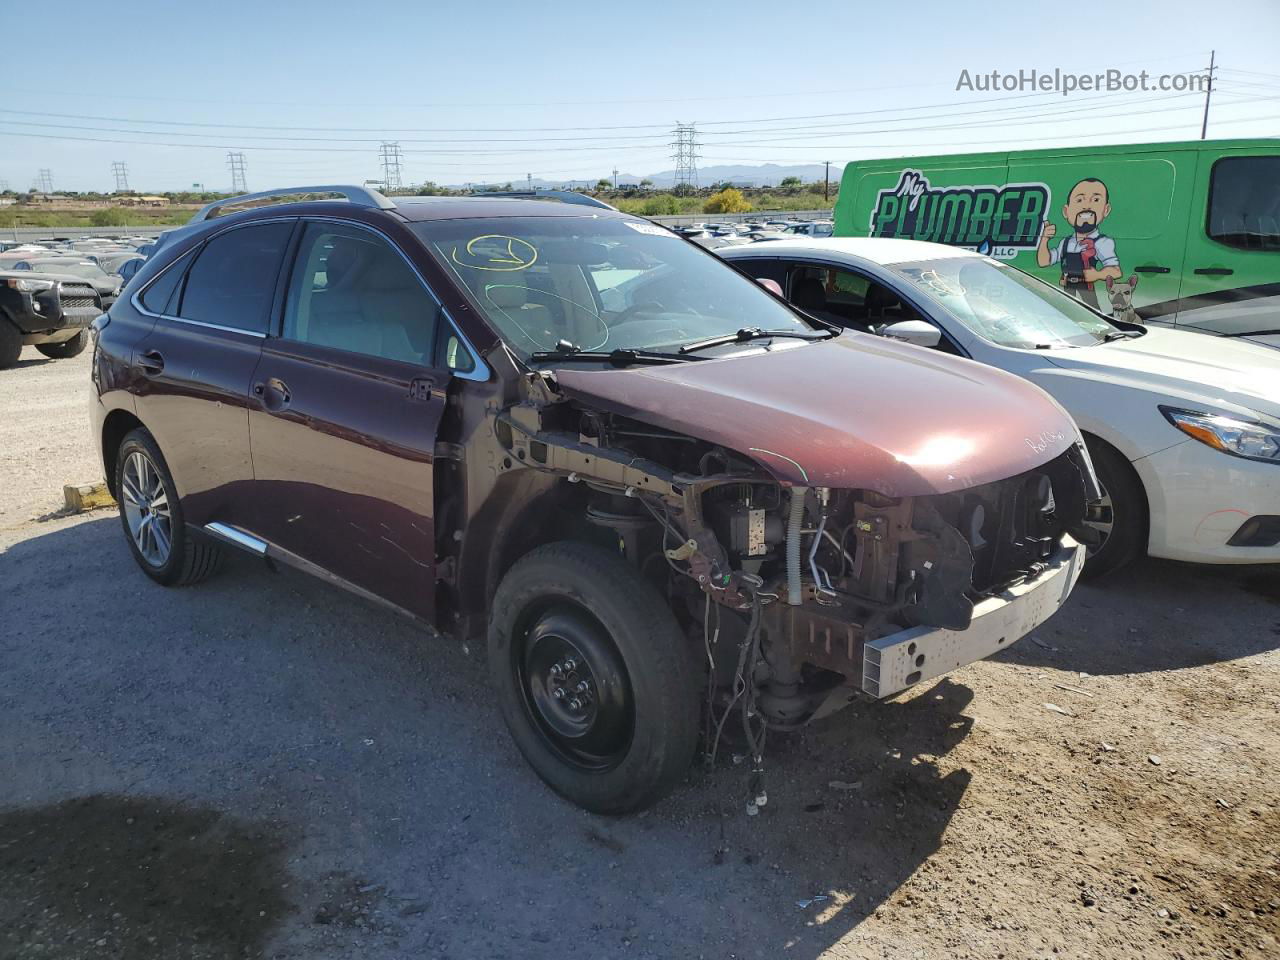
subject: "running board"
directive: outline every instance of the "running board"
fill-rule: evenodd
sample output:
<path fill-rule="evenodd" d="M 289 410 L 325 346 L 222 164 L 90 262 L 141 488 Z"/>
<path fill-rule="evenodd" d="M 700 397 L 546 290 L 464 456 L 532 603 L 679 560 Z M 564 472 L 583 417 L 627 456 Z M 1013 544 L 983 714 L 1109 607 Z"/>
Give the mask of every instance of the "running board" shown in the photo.
<path fill-rule="evenodd" d="M 229 525 L 217 522 L 206 524 L 203 528 L 205 532 L 218 539 L 236 546 L 260 557 L 266 557 L 268 546 L 266 542 Z"/>

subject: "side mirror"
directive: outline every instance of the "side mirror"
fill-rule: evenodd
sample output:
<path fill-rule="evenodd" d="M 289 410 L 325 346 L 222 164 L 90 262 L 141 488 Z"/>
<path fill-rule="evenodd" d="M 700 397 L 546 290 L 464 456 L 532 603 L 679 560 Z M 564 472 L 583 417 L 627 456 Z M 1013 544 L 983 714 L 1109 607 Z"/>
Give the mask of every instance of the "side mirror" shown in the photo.
<path fill-rule="evenodd" d="M 878 331 L 881 336 L 900 340 L 920 346 L 927 347 L 937 347 L 941 341 L 941 332 L 938 328 L 923 320 L 908 320 L 894 323 L 884 327 Z"/>
<path fill-rule="evenodd" d="M 756 282 L 766 289 L 773 293 L 780 298 L 784 296 L 781 286 L 774 280 L 770 278 L 757 278 Z"/>

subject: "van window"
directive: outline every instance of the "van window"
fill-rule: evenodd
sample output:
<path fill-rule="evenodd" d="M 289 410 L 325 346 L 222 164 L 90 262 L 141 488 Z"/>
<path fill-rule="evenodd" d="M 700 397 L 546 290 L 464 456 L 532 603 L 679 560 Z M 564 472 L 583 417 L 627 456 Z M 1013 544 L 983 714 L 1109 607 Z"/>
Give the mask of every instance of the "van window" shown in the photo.
<path fill-rule="evenodd" d="M 1211 239 L 1232 247 L 1254 250 L 1280 250 L 1280 157 L 1232 157 L 1219 160 L 1213 167 L 1210 191 L 1207 232 Z"/>
<path fill-rule="evenodd" d="M 293 222 L 275 222 L 236 228 L 215 237 L 206 244 L 188 273 L 177 315 L 181 318 L 265 335 L 281 257 L 293 228 Z"/>

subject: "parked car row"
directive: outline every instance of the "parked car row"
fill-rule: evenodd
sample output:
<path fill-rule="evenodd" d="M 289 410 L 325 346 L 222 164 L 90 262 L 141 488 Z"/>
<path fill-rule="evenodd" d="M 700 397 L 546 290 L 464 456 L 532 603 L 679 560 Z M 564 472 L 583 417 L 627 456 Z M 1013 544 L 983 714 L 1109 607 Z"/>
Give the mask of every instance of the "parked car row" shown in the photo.
<path fill-rule="evenodd" d="M 137 565 L 160 585 L 193 584 L 212 574 L 229 547 L 310 573 L 465 641 L 484 639 L 493 694 L 518 747 L 545 783 L 587 809 L 615 814 L 649 806 L 682 779 L 704 734 L 713 750 L 728 723 L 749 757 L 760 795 L 765 731 L 794 729 L 859 699 L 882 700 L 1011 645 L 1059 609 L 1085 566 L 1104 575 L 1143 549 L 1191 558 L 1280 560 L 1273 478 L 1280 465 L 1280 425 L 1272 354 L 1244 343 L 1211 358 L 1239 387 L 1231 393 L 1196 388 L 1195 351 L 1134 324 L 1116 323 L 980 254 L 904 241 L 783 240 L 726 247 L 715 257 L 664 228 L 581 196 L 564 203 L 485 197 L 395 197 L 354 187 L 294 188 L 212 204 L 162 239 L 123 297 L 94 323 L 93 433 Z M 344 199 L 272 203 L 315 192 Z"/>
<path fill-rule="evenodd" d="M 31 345 L 50 358 L 69 358 L 82 352 L 87 342 L 87 325 L 101 312 L 111 307 L 125 283 L 136 273 L 146 256 L 138 251 L 154 242 L 151 238 L 131 237 L 127 238 L 49 238 L 36 242 L 0 241 L 0 275 L 8 293 L 0 299 L 0 370 L 17 362 L 22 346 Z"/>
<path fill-rule="evenodd" d="M 788 219 L 784 220 L 752 220 L 739 223 L 697 223 L 682 227 L 673 228 L 679 235 L 709 249 L 715 249 L 763 241 L 790 238 L 796 236 L 831 236 L 834 224 L 828 220 L 806 221 Z"/>

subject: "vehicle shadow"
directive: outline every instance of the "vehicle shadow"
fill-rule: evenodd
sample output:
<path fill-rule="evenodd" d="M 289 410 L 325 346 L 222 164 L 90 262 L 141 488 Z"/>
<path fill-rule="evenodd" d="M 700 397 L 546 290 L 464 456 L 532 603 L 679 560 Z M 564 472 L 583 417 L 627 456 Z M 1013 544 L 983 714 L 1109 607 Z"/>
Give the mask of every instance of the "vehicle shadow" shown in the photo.
<path fill-rule="evenodd" d="M 0 890 L 33 872 L 40 891 L 84 873 L 87 880 L 171 854 L 174 865 L 198 856 L 201 831 L 185 832 L 187 811 L 215 815 L 268 850 L 287 849 L 282 876 L 273 876 L 280 862 L 224 862 L 228 882 L 247 888 L 272 875 L 286 902 L 262 901 L 270 923 L 217 935 L 176 898 L 155 898 L 145 925 L 186 935 L 210 957 L 266 939 L 266 955 L 563 957 L 564 917 L 579 917 L 593 956 L 820 957 L 861 923 L 938 849 L 973 775 L 949 756 L 971 730 L 970 688 L 946 679 L 900 702 L 855 705 L 794 735 L 772 735 L 766 754 L 767 806 L 747 816 L 748 763 L 733 763 L 731 747 L 716 770 L 696 768 L 672 796 L 644 814 L 623 818 L 594 817 L 560 799 L 539 782 L 514 747 L 488 694 L 482 651 L 433 635 L 305 576 L 273 573 L 251 558 L 232 558 L 220 575 L 193 589 L 160 589 L 136 570 L 113 513 L 44 524 L 0 553 L 0 623 L 0 848 L 18 824 L 80 824 L 79 798 L 105 796 L 104 824 L 135 803 L 171 809 L 175 830 L 152 849 L 110 829 L 75 860 L 53 852 L 1 866 Z M 40 931 L 54 959 L 81 955 L 73 910 Z"/>
<path fill-rule="evenodd" d="M 995 658 L 1008 662 L 1108 675 L 1184 669 L 1251 656 L 1280 647 L 1280 565 L 1198 565 L 1147 558 L 1103 581 L 1081 581 L 1064 607 L 1035 632 Z M 1133 604 L 1135 595 L 1143 598 L 1141 606 Z"/>

